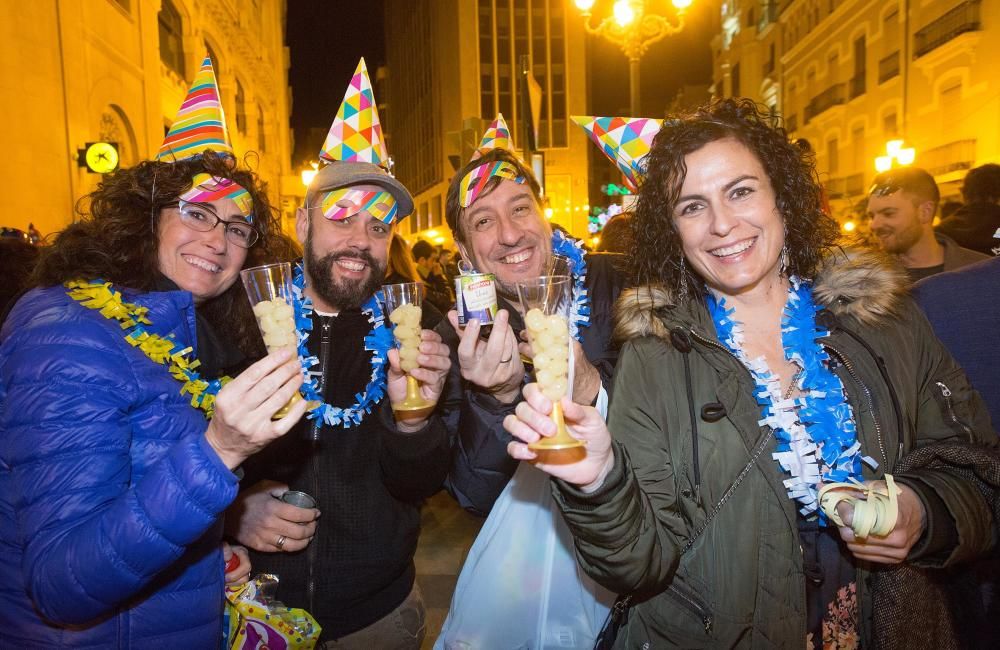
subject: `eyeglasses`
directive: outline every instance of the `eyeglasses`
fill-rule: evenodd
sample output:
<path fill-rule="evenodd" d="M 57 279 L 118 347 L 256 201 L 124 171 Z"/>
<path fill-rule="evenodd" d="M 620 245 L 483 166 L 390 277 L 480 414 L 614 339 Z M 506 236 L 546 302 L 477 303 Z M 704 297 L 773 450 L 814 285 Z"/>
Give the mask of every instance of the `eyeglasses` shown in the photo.
<path fill-rule="evenodd" d="M 178 208 L 181 222 L 193 230 L 201 232 L 210 232 L 221 223 L 224 227 L 225 238 L 230 243 L 245 249 L 252 247 L 260 238 L 260 232 L 253 226 L 245 221 L 227 221 L 220 218 L 210 206 L 204 204 L 185 202 L 181 201 L 172 205 Z"/>

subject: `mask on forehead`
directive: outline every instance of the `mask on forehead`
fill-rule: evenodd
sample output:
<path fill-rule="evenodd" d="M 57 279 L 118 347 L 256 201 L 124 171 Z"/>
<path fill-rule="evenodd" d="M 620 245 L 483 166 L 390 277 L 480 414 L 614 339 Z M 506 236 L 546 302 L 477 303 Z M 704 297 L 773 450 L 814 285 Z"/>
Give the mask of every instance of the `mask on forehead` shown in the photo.
<path fill-rule="evenodd" d="M 179 202 L 198 203 L 206 203 L 226 199 L 232 199 L 240 212 L 249 222 L 253 223 L 252 202 L 250 194 L 246 189 L 230 179 L 216 178 L 205 172 L 196 175 L 193 179 L 193 187 L 179 197 Z"/>
<path fill-rule="evenodd" d="M 374 218 L 388 224 L 393 222 L 398 212 L 398 206 L 396 200 L 390 192 L 383 190 L 370 191 L 362 189 L 348 187 L 333 190 L 321 195 L 320 200 L 320 207 L 325 218 L 331 220 L 341 220 L 363 212 L 368 212 Z"/>
<path fill-rule="evenodd" d="M 467 208 L 473 204 L 485 188 L 491 178 L 497 178 L 513 181 L 518 184 L 525 184 L 526 178 L 519 173 L 518 167 L 507 161 L 496 161 L 491 163 L 485 163 L 473 169 L 462 179 L 459 190 L 459 200 L 462 208 Z"/>

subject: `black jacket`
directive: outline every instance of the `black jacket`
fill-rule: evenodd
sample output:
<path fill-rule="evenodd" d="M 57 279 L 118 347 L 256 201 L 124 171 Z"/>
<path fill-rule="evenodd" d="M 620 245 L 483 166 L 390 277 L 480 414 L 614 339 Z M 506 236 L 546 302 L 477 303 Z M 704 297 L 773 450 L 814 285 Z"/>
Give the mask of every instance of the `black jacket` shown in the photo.
<path fill-rule="evenodd" d="M 303 419 L 296 428 L 245 463 L 244 487 L 266 479 L 284 482 L 315 497 L 321 512 L 314 541 L 304 550 L 297 553 L 251 553 L 254 571 L 279 575 L 278 599 L 290 607 L 304 607 L 323 626 L 323 639 L 335 639 L 370 625 L 396 608 L 410 592 L 415 578 L 413 559 L 419 534 L 421 502 L 441 488 L 449 467 L 451 440 L 457 413 L 445 397 L 422 432 L 409 435 L 398 432 L 386 397 L 359 425 L 348 428 L 323 426 L 317 431 L 312 420 Z M 371 329 L 366 317 L 357 309 L 333 317 L 313 316 L 314 328 L 309 341 L 309 351 L 319 357 L 324 374 L 323 398 L 330 404 L 344 406 L 353 403 L 370 378 L 370 353 L 364 349 L 363 338 Z M 423 327 L 431 330 L 442 323 L 441 313 L 425 305 Z M 456 384 L 450 377 L 448 387 Z"/>
<path fill-rule="evenodd" d="M 1000 246 L 1000 239 L 995 239 L 994 235 L 1000 227 L 1000 205 L 989 203 L 970 203 L 963 206 L 951 216 L 944 220 L 937 226 L 936 231 L 949 237 L 961 246 L 988 255 L 994 255 L 993 249 Z"/>
<path fill-rule="evenodd" d="M 503 418 L 514 411 L 517 401 L 511 404 L 502 404 L 491 395 L 464 381 L 461 416 L 453 459 L 446 486 L 462 507 L 476 514 L 487 515 L 516 469 L 518 461 L 508 456 L 506 446 L 513 438 L 502 427 Z M 618 352 L 612 341 L 614 304 L 624 285 L 624 279 L 618 268 L 622 260 L 621 254 L 593 253 L 586 256 L 587 273 L 585 282 L 590 300 L 590 325 L 583 329 L 582 344 L 587 357 L 600 373 L 603 386 L 609 390 Z M 512 327 L 516 333 L 524 329 L 521 313 L 501 296 L 498 305 L 510 312 Z M 458 366 L 457 351 L 452 349 L 453 366 Z"/>

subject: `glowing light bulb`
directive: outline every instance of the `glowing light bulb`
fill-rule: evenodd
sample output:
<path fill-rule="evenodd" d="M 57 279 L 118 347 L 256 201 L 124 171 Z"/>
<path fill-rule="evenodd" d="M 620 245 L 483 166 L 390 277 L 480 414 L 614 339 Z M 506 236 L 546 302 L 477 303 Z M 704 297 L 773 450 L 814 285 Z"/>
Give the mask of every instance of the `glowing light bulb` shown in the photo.
<path fill-rule="evenodd" d="M 906 166 L 912 164 L 915 159 L 915 148 L 904 148 L 906 149 L 901 149 L 897 152 L 896 157 L 900 165 Z"/>
<path fill-rule="evenodd" d="M 856 230 L 856 225 L 854 221 L 849 220 L 842 225 L 842 229 L 846 232 L 852 232 Z"/>
<path fill-rule="evenodd" d="M 673 6 L 681 12 L 691 6 L 692 0 L 672 0 Z"/>
<path fill-rule="evenodd" d="M 894 140 L 886 142 L 886 150 L 887 154 L 891 157 L 897 157 L 901 149 L 903 144 L 903 140 Z"/>
<path fill-rule="evenodd" d="M 630 24 L 635 18 L 635 13 L 629 0 L 619 0 L 614 5 L 613 10 L 616 22 L 621 26 L 624 27 Z"/>
<path fill-rule="evenodd" d="M 881 173 L 889 170 L 892 166 L 892 156 L 880 156 L 875 159 L 875 167 L 877 171 Z"/>
<path fill-rule="evenodd" d="M 581 11 L 588 12 L 593 6 L 596 0 L 575 0 L 575 4 Z"/>

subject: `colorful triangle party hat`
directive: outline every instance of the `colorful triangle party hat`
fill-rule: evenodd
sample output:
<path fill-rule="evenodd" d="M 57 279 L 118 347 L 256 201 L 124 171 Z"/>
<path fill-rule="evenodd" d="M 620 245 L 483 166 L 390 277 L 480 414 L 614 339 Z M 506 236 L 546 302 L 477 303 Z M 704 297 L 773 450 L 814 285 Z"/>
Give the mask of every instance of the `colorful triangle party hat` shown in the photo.
<path fill-rule="evenodd" d="M 513 151 L 513 147 L 509 130 L 502 113 L 498 113 L 495 119 L 486 130 L 480 143 L 477 149 L 477 154 L 482 155 L 493 149 L 505 149 Z"/>
<path fill-rule="evenodd" d="M 215 75 L 210 57 L 206 56 L 183 103 L 178 111 L 176 118 L 165 138 L 155 159 L 167 162 L 173 162 L 190 158 L 203 153 L 206 149 L 223 154 L 233 154 L 233 150 L 229 139 Z"/>
<path fill-rule="evenodd" d="M 363 57 L 358 65 L 339 109 L 320 152 L 320 160 L 327 162 L 341 161 L 346 162 L 365 162 L 384 166 L 388 160 L 388 156 L 371 84 Z"/>
<path fill-rule="evenodd" d="M 653 139 L 662 126 L 662 120 L 647 118 L 606 117 L 586 116 L 571 116 L 572 120 L 585 130 L 590 138 L 612 162 L 616 164 L 624 176 L 626 184 L 635 192 L 644 179 L 644 174 L 641 168 L 641 160 L 650 152 Z"/>

